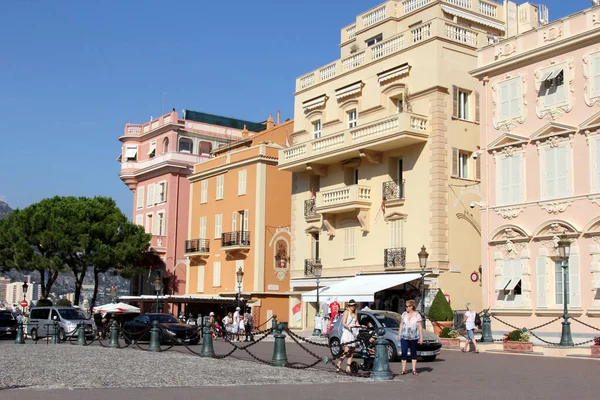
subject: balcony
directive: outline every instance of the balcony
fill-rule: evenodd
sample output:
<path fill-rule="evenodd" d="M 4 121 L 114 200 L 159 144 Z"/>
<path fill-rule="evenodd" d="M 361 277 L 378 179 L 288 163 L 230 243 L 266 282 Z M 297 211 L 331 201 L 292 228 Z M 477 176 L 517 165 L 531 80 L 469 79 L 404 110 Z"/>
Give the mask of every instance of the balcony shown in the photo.
<path fill-rule="evenodd" d="M 314 276 L 314 268 L 315 264 L 319 264 L 321 263 L 320 259 L 316 258 L 317 259 L 305 259 L 304 275 L 307 276 Z"/>
<path fill-rule="evenodd" d="M 311 198 L 313 199 L 305 200 L 304 205 L 304 217 L 305 215 L 306 222 L 312 222 L 320 220 L 320 216 L 321 215 L 316 212 L 316 198 Z"/>
<path fill-rule="evenodd" d="M 161 236 L 153 235 L 150 242 L 152 249 L 159 253 L 165 253 L 167 249 L 166 247 L 167 245 L 167 239 L 165 236 Z"/>
<path fill-rule="evenodd" d="M 384 202 L 386 208 L 391 207 L 403 205 L 405 200 L 405 180 L 401 181 L 397 180 L 395 181 L 387 181 L 382 184 L 382 199 Z"/>
<path fill-rule="evenodd" d="M 406 247 L 401 247 L 399 248 L 394 248 L 384 249 L 384 268 L 386 269 L 405 268 L 406 264 Z"/>
<path fill-rule="evenodd" d="M 250 231 L 237 231 L 233 232 L 222 233 L 221 242 L 221 248 L 228 252 L 245 252 L 249 251 L 250 247 Z"/>
<path fill-rule="evenodd" d="M 356 211 L 358 220 L 361 226 L 362 232 L 369 232 L 369 209 L 371 206 L 371 187 L 363 185 L 351 185 L 342 188 L 324 191 L 317 193 L 315 208 L 316 212 L 323 216 L 323 222 L 330 236 L 335 236 L 335 230 L 333 222 L 334 214 Z"/>
<path fill-rule="evenodd" d="M 210 243 L 209 239 L 193 239 L 191 240 L 186 240 L 185 245 L 185 255 L 188 257 L 199 257 L 203 258 L 209 256 L 210 248 Z"/>
<path fill-rule="evenodd" d="M 356 127 L 307 141 L 279 151 L 279 169 L 297 172 L 305 171 L 310 163 L 324 165 L 337 163 L 345 159 L 359 156 L 368 158 L 370 152 L 380 152 L 426 142 L 428 137 L 427 117 L 418 114 L 403 112 Z"/>
<path fill-rule="evenodd" d="M 186 153 L 174 152 L 170 152 L 162 155 L 146 159 L 142 161 L 133 161 L 123 160 L 121 163 L 121 171 L 119 175 L 122 179 L 126 178 L 139 176 L 164 167 L 171 167 L 187 169 L 191 168 L 195 165 L 209 158 L 208 156 L 202 156 Z"/>

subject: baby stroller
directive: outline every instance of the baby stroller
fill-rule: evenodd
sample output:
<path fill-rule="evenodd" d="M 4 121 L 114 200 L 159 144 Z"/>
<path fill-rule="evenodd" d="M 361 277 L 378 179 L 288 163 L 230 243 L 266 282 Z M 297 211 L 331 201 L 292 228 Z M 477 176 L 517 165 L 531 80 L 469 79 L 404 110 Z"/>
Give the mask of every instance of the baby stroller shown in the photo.
<path fill-rule="evenodd" d="M 361 370 L 364 371 L 370 371 L 373 369 L 375 354 L 375 349 L 374 345 L 376 337 L 376 329 L 372 327 L 364 329 L 360 329 L 357 336 L 357 340 L 360 340 L 358 351 L 360 351 L 360 358 L 363 362 L 353 361 L 350 366 L 351 373 L 356 374 Z"/>

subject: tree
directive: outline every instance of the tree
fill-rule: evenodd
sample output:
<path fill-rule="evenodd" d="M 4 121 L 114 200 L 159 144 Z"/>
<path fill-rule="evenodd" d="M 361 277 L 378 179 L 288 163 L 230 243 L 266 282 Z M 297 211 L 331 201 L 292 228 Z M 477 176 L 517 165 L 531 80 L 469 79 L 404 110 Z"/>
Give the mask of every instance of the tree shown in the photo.
<path fill-rule="evenodd" d="M 430 307 L 429 312 L 429 317 L 431 321 L 453 321 L 454 315 L 449 303 L 448 302 L 441 289 L 439 289 Z"/>
<path fill-rule="evenodd" d="M 60 299 L 56 301 L 55 305 L 58 306 L 63 306 L 70 307 L 72 306 L 72 302 L 68 299 L 64 298 L 66 299 Z"/>

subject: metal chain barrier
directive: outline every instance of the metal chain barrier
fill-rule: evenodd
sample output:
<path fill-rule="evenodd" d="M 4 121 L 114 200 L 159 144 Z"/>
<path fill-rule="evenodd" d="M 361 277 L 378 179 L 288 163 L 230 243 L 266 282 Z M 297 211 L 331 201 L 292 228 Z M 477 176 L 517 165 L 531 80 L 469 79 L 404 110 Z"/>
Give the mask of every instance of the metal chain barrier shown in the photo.
<path fill-rule="evenodd" d="M 558 317 L 546 323 L 540 325 L 533 328 L 528 329 L 530 332 L 546 326 L 551 324 L 561 319 L 562 317 L 563 316 L 559 317 Z"/>
<path fill-rule="evenodd" d="M 581 321 L 576 318 L 572 317 L 569 318 L 587 327 L 600 332 L 600 329 L 588 324 Z"/>

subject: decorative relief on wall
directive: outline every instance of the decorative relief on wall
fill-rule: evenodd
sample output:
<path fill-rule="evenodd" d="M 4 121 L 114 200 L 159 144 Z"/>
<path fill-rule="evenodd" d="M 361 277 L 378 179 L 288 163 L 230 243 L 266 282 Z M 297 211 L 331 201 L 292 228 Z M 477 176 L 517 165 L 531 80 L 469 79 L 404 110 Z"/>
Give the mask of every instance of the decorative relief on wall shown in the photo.
<path fill-rule="evenodd" d="M 546 211 L 550 214 L 554 214 L 555 215 L 563 212 L 574 202 L 570 201 L 552 201 L 548 202 L 538 203 L 542 209 Z"/>
<path fill-rule="evenodd" d="M 538 154 L 540 154 L 541 148 L 547 146 L 551 148 L 555 148 L 559 146 L 564 142 L 569 141 L 572 149 L 573 145 L 574 134 L 572 133 L 567 136 L 552 136 L 545 140 L 539 140 L 535 142 L 537 149 Z"/>
<path fill-rule="evenodd" d="M 559 237 L 555 235 L 549 240 L 543 240 L 539 243 L 547 249 L 549 257 L 550 256 L 558 256 L 558 242 L 560 239 Z"/>
<path fill-rule="evenodd" d="M 600 24 L 600 19 L 598 15 L 599 14 L 592 14 L 591 19 L 592 21 L 592 25 L 596 25 Z M 592 2 L 594 6 L 598 5 L 598 0 L 592 0 Z"/>
<path fill-rule="evenodd" d="M 508 56 L 516 52 L 516 43 L 506 43 L 496 46 L 495 53 L 495 58 L 497 59 Z"/>
<path fill-rule="evenodd" d="M 521 242 L 516 243 L 509 239 L 505 243 L 497 245 L 496 248 L 503 253 L 503 258 L 516 258 L 520 257 L 521 252 L 526 248 L 527 243 Z"/>
<path fill-rule="evenodd" d="M 599 206 L 600 206 L 600 196 L 596 196 L 598 195 L 594 196 L 588 196 L 588 199 L 592 202 Z"/>
<path fill-rule="evenodd" d="M 549 65 L 545 65 L 538 69 L 534 72 L 535 82 L 535 86 L 537 89 L 546 84 L 547 75 L 549 71 L 562 69 L 565 94 L 565 102 L 554 104 L 547 106 L 545 102 L 546 97 L 538 94 L 536 102 L 536 113 L 539 118 L 545 118 L 552 121 L 560 118 L 563 114 L 572 111 L 574 100 L 573 94 L 575 89 L 574 84 L 573 58 L 568 58 L 563 61 L 559 62 L 552 60 Z M 558 79 L 559 77 L 554 78 Z"/>
<path fill-rule="evenodd" d="M 280 282 L 284 280 L 286 276 L 290 269 L 290 259 L 288 251 L 289 246 L 286 239 L 281 238 L 277 240 L 274 250 L 275 252 L 275 261 L 273 267 L 275 274 L 277 278 Z"/>
<path fill-rule="evenodd" d="M 543 39 L 545 42 L 552 41 L 562 36 L 563 31 L 561 26 L 557 27 L 553 27 L 543 32 Z"/>
<path fill-rule="evenodd" d="M 588 145 L 589 147 L 590 141 L 590 137 L 600 134 L 600 129 L 595 129 L 597 130 L 587 130 L 583 131 L 584 136 L 585 134 L 586 141 L 586 145 Z"/>
<path fill-rule="evenodd" d="M 506 208 L 495 209 L 496 213 L 505 219 L 509 219 L 509 220 L 517 217 L 523 210 L 523 208 L 517 207 L 504 207 Z"/>
<path fill-rule="evenodd" d="M 523 124 L 526 118 L 527 108 L 526 93 L 527 95 L 526 74 L 519 74 L 517 75 L 508 75 L 502 80 L 496 81 L 492 86 L 492 91 L 493 111 L 492 120 L 494 128 L 498 130 L 503 130 L 510 131 L 516 128 L 519 124 Z M 518 114 L 514 116 L 500 120 L 498 113 L 500 100 L 499 96 L 499 85 L 512 79 L 519 79 L 521 101 L 520 110 Z"/>

